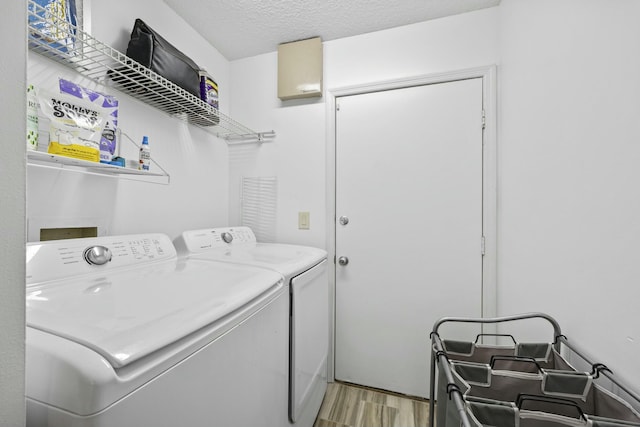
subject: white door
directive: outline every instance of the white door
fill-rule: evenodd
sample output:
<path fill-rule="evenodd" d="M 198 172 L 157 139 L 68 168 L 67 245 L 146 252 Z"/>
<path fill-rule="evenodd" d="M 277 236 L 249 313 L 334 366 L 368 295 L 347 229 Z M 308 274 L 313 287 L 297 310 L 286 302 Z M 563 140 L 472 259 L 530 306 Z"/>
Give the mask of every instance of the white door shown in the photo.
<path fill-rule="evenodd" d="M 336 100 L 336 258 L 343 262 L 336 265 L 335 378 L 340 380 L 427 398 L 429 391 L 430 342 L 429 335 L 435 321 L 444 316 L 482 316 L 482 159 L 482 78 L 469 79 L 340 97 Z M 466 325 L 459 327 L 467 332 L 477 330 L 477 326 Z M 461 330 L 451 330 L 445 338 L 455 338 Z"/>

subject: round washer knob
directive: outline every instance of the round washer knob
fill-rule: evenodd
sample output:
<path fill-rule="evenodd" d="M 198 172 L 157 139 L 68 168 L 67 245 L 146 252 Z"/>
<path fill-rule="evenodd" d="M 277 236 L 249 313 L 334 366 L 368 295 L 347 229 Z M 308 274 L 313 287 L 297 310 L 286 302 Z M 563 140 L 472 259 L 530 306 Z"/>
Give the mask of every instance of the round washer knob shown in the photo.
<path fill-rule="evenodd" d="M 231 233 L 227 232 L 223 232 L 221 235 L 222 238 L 224 242 L 229 243 L 231 243 L 233 240 L 233 236 Z"/>
<path fill-rule="evenodd" d="M 84 258 L 89 264 L 94 265 L 103 265 L 112 260 L 112 254 L 110 250 L 106 247 L 102 246 L 93 246 L 85 249 L 84 254 Z"/>

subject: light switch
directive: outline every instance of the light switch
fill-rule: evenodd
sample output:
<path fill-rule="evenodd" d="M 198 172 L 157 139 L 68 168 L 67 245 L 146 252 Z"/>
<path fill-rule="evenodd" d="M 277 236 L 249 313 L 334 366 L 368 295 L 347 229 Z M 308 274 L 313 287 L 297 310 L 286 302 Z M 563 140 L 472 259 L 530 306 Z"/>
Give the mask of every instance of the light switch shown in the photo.
<path fill-rule="evenodd" d="M 302 230 L 306 230 L 310 229 L 310 213 L 308 212 L 299 212 L 298 215 L 298 228 Z"/>

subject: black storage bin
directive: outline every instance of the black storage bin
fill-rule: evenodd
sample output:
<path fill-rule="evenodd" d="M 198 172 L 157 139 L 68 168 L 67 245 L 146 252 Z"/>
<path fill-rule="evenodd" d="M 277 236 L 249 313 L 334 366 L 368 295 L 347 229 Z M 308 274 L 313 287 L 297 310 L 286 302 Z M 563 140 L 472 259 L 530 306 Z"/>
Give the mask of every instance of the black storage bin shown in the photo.
<path fill-rule="evenodd" d="M 126 55 L 136 61 L 200 99 L 200 67 L 188 57 L 167 41 L 140 19 L 138 18 L 135 22 L 127 48 Z"/>

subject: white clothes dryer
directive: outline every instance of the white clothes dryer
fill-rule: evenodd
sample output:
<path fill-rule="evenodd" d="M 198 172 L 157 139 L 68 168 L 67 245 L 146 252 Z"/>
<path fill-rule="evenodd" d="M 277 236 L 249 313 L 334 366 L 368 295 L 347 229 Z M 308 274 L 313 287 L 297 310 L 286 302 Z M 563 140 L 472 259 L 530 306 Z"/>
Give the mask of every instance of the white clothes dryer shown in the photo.
<path fill-rule="evenodd" d="M 290 300 L 289 385 L 289 399 L 288 412 L 290 422 L 301 427 L 312 427 L 321 405 L 327 386 L 327 366 L 329 339 L 329 297 L 327 255 L 326 251 L 317 248 L 295 245 L 257 242 L 256 236 L 250 228 L 239 226 L 185 231 L 174 242 L 179 254 L 187 254 L 189 259 L 207 259 L 268 268 L 281 273 L 289 286 Z"/>
<path fill-rule="evenodd" d="M 289 423 L 278 408 L 287 401 L 287 386 L 288 296 L 280 274 L 266 269 L 178 257 L 170 239 L 160 233 L 31 243 L 27 245 L 26 357 L 27 427 L 82 427 L 199 426 L 210 425 L 233 426 L 281 426 Z"/>

